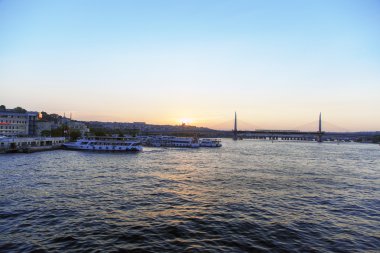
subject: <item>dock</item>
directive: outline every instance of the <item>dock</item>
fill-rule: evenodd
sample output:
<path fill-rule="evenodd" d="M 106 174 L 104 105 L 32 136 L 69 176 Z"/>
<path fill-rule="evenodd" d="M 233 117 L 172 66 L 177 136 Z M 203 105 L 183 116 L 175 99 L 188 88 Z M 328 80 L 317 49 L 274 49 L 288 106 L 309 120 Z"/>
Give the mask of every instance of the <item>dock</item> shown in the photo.
<path fill-rule="evenodd" d="M 65 137 L 2 137 L 0 140 L 0 153 L 17 153 L 21 152 L 26 153 L 49 150 L 60 149 L 65 141 Z"/>

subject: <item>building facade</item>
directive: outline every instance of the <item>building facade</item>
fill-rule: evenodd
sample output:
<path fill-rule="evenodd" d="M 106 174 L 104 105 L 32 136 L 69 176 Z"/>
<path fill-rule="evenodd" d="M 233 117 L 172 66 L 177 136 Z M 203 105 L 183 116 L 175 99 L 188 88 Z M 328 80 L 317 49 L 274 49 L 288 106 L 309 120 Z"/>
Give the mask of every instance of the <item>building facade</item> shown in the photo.
<path fill-rule="evenodd" d="M 45 131 L 52 132 L 50 131 L 54 128 L 57 128 L 56 124 L 54 122 L 46 121 L 37 121 L 36 126 L 36 134 L 37 136 L 41 136 L 44 131 Z"/>
<path fill-rule="evenodd" d="M 8 109 L 4 111 L 0 111 L 0 135 L 9 136 L 36 136 L 36 124 L 38 117 L 38 112 L 20 112 Z"/>
<path fill-rule="evenodd" d="M 81 134 L 81 136 L 84 136 L 91 131 L 89 129 L 84 123 L 76 121 L 68 121 L 66 124 L 70 130 L 71 131 L 79 131 Z"/>
<path fill-rule="evenodd" d="M 47 150 L 61 147 L 65 141 L 65 137 L 0 137 L 0 153 L 13 152 L 31 152 L 36 151 Z"/>

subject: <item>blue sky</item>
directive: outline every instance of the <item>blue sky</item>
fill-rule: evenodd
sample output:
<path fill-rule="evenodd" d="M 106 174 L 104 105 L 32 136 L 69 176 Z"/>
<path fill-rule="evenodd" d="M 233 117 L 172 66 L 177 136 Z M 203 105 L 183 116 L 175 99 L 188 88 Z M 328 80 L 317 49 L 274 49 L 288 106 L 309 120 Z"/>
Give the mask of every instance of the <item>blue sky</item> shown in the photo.
<path fill-rule="evenodd" d="M 239 112 L 239 117 L 256 126 L 267 128 L 291 128 L 316 120 L 321 110 L 326 120 L 349 130 L 380 130 L 380 1 L 139 1 L 18 1 L 2 0 L 0 6 L 0 103 L 11 107 L 19 105 L 34 110 L 62 113 L 71 111 L 78 120 L 143 121 L 162 124 L 176 124 L 184 118 L 190 119 L 194 125 L 217 126 L 232 118 L 235 110 Z"/>

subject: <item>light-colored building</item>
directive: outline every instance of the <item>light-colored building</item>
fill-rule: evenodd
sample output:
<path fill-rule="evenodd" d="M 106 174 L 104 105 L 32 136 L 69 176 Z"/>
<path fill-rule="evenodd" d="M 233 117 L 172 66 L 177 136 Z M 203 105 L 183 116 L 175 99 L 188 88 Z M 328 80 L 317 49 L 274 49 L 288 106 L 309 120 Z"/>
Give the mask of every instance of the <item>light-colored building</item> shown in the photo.
<path fill-rule="evenodd" d="M 9 136 L 36 136 L 36 123 L 38 116 L 38 112 L 20 112 L 10 109 L 6 109 L 8 110 L 0 111 L 0 135 Z"/>
<path fill-rule="evenodd" d="M 65 137 L 0 137 L 0 153 L 9 152 L 31 152 L 36 151 L 47 150 L 61 147 L 65 141 Z"/>
<path fill-rule="evenodd" d="M 89 128 L 84 123 L 76 121 L 67 121 L 67 123 L 66 123 L 70 130 L 71 131 L 76 130 L 80 132 L 83 137 L 85 134 L 90 132 Z"/>
<path fill-rule="evenodd" d="M 43 121 L 37 121 L 36 126 L 36 130 L 37 136 L 41 136 L 43 131 L 49 131 L 49 133 L 52 129 L 57 127 L 55 123 L 53 122 L 47 121 L 49 122 Z"/>

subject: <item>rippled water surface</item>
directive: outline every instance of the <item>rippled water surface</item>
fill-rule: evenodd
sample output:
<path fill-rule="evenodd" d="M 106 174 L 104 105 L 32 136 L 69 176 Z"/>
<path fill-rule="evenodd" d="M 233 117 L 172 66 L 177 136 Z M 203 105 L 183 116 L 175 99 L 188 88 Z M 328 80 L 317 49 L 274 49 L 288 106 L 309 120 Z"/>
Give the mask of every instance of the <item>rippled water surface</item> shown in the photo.
<path fill-rule="evenodd" d="M 29 154 L 14 154 L 0 155 L 0 252 L 212 252 L 271 252 L 276 251 L 307 252 L 311 251 L 326 252 L 378 252 L 380 248 L 380 149 L 378 145 L 286 142 L 238 141 L 223 140 L 224 147 L 217 149 L 161 149 L 145 148 L 144 152 L 137 154 L 99 153 L 61 150 Z"/>

